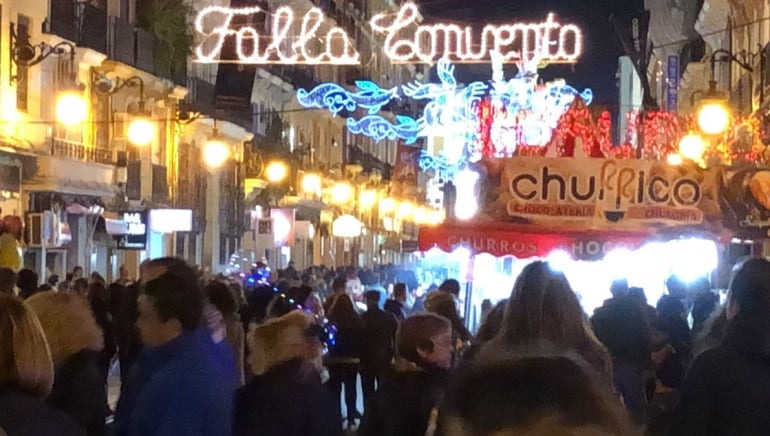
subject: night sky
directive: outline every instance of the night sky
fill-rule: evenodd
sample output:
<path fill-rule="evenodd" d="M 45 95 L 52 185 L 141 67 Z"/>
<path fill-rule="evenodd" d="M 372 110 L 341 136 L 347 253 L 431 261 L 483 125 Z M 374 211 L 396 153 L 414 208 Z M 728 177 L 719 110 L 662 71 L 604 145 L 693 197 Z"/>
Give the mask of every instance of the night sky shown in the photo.
<path fill-rule="evenodd" d="M 586 87 L 593 89 L 596 99 L 594 104 L 615 109 L 618 93 L 615 76 L 617 69 L 617 57 L 623 54 L 622 46 L 608 20 L 611 14 L 622 17 L 643 9 L 643 0 L 420 0 L 422 14 L 427 22 L 442 18 L 477 23 L 480 27 L 487 22 L 497 23 L 523 20 L 542 21 L 548 12 L 554 12 L 560 22 L 574 22 L 584 30 L 584 53 L 576 65 L 552 65 L 541 71 L 541 77 L 546 81 L 555 78 L 565 78 L 569 84 L 581 90 Z M 486 65 L 466 65 L 457 67 L 459 81 L 466 82 L 477 80 L 486 80 L 490 79 L 491 69 Z M 510 77 L 514 69 L 506 73 L 506 77 Z"/>

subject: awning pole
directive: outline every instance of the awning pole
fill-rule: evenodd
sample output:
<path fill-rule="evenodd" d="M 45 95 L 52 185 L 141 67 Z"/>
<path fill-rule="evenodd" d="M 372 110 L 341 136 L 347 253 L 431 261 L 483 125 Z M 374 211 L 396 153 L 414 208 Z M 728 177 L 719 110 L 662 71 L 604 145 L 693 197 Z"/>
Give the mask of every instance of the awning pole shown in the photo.
<path fill-rule="evenodd" d="M 468 269 L 466 277 L 466 288 L 464 304 L 464 318 L 466 327 L 470 330 L 471 328 L 471 321 L 470 316 L 472 307 L 473 285 L 473 272 L 475 261 L 475 253 L 470 256 L 469 262 Z"/>

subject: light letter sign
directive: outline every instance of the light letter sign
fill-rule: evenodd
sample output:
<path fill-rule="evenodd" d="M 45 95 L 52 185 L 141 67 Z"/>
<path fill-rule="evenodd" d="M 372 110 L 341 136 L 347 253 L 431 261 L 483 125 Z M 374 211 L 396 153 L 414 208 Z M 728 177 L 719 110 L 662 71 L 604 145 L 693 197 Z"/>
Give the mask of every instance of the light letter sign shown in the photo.
<path fill-rule="evenodd" d="M 581 30 L 575 24 L 562 24 L 556 21 L 554 14 L 548 14 L 544 22 L 536 23 L 515 23 L 499 25 L 486 25 L 477 36 L 470 26 L 462 27 L 456 24 L 441 23 L 420 25 L 422 18 L 415 3 L 405 3 L 396 14 L 386 13 L 375 15 L 370 21 L 373 31 L 385 34 L 384 49 L 387 56 L 394 62 L 415 62 L 432 63 L 438 59 L 444 59 L 454 63 L 489 62 L 492 52 L 499 53 L 502 61 L 508 63 L 533 61 L 553 63 L 571 63 L 576 61 L 583 52 L 583 38 Z"/>
<path fill-rule="evenodd" d="M 498 25 L 487 24 L 477 33 L 469 26 L 462 27 L 456 24 L 440 23 L 420 25 L 422 18 L 415 4 L 410 2 L 402 5 L 397 12 L 376 14 L 370 21 L 373 32 L 384 34 L 384 53 L 394 62 L 414 62 L 433 63 L 440 59 L 453 63 L 490 62 L 493 53 L 497 53 L 503 63 L 573 63 L 579 58 L 583 50 L 583 36 L 579 26 L 559 23 L 553 14 L 548 14 L 543 22 L 528 23 L 520 22 Z M 281 6 L 271 13 L 258 7 L 234 8 L 211 6 L 199 11 L 194 24 L 201 41 L 195 51 L 197 62 L 210 63 L 279 64 L 319 64 L 352 65 L 361 64 L 360 56 L 347 33 L 341 27 L 333 27 L 318 7 L 309 8 L 300 21 L 290 6 Z M 252 26 L 235 24 L 241 20 L 262 13 L 272 15 L 269 36 Z M 235 43 L 235 59 L 221 59 L 222 49 L 226 41 L 232 39 Z"/>
<path fill-rule="evenodd" d="M 235 17 L 246 17 L 265 12 L 260 7 L 234 8 L 211 6 L 200 11 L 195 20 L 195 28 L 198 34 L 202 36 L 201 41 L 195 51 L 197 62 L 207 63 L 284 64 L 320 64 L 355 65 L 360 63 L 360 56 L 344 29 L 333 27 L 323 35 L 319 34 L 322 27 L 329 27 L 320 8 L 311 8 L 304 15 L 300 24 L 296 23 L 294 12 L 289 6 L 278 7 L 274 13 L 269 37 L 260 34 L 256 28 L 247 25 L 239 26 L 236 30 L 232 22 Z M 228 38 L 234 38 L 237 59 L 220 59 L 223 46 Z"/>

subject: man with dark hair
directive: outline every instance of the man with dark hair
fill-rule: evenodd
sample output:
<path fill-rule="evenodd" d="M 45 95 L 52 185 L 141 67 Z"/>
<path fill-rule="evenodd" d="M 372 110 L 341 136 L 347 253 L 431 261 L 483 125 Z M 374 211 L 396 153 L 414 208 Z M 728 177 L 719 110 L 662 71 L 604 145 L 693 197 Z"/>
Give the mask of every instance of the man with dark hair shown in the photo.
<path fill-rule="evenodd" d="M 0 293 L 4 294 L 15 295 L 15 289 L 17 278 L 17 274 L 10 268 L 5 267 L 0 269 Z"/>
<path fill-rule="evenodd" d="M 136 363 L 136 367 L 122 393 L 116 414 L 116 434 L 120 436 L 163 435 L 189 435 L 214 436 L 231 434 L 232 412 L 232 399 L 237 383 L 234 358 L 229 350 L 214 343 L 206 330 L 200 327 L 203 304 L 201 293 L 196 280 L 177 275 L 177 271 L 169 271 L 144 283 L 139 300 L 139 318 L 137 325 L 145 347 Z"/>
<path fill-rule="evenodd" d="M 389 368 L 395 352 L 395 339 L 398 323 L 393 315 L 379 308 L 380 295 L 379 291 L 366 291 L 365 296 L 367 311 L 361 316 L 364 325 L 362 346 L 360 360 L 362 384 L 362 389 L 364 396 L 365 404 L 375 391 L 375 381 L 379 386 Z"/>
<path fill-rule="evenodd" d="M 23 299 L 27 299 L 36 292 L 38 285 L 39 276 L 36 272 L 30 269 L 25 268 L 20 270 L 17 277 L 17 286 L 19 289 L 19 297 Z"/>
<path fill-rule="evenodd" d="M 460 286 L 459 282 L 455 279 L 447 279 L 440 285 L 438 289 L 439 291 L 448 293 L 456 297 L 459 297 L 460 291 Z"/>
<path fill-rule="evenodd" d="M 393 290 L 393 298 L 386 301 L 384 307 L 385 311 L 394 315 L 397 320 L 403 320 L 406 316 L 406 311 L 405 306 L 407 298 L 407 289 L 405 283 L 395 283 Z"/>

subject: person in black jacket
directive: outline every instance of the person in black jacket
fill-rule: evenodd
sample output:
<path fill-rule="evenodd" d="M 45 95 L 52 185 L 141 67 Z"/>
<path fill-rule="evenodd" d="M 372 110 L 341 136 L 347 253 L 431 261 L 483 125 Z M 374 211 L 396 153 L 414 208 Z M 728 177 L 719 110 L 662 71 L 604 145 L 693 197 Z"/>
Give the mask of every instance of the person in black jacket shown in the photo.
<path fill-rule="evenodd" d="M 330 349 L 326 360 L 326 364 L 329 371 L 329 377 L 328 385 L 334 397 L 338 412 L 342 420 L 341 406 L 339 398 L 344 384 L 347 427 L 353 427 L 356 420 L 360 419 L 361 415 L 357 407 L 357 387 L 358 369 L 360 360 L 363 325 L 361 318 L 355 310 L 352 300 L 345 294 L 341 294 L 335 299 L 327 318 L 336 325 L 337 329 L 336 341 Z"/>
<path fill-rule="evenodd" d="M 396 283 L 393 288 L 393 298 L 386 301 L 384 305 L 384 310 L 394 315 L 399 322 L 406 317 L 406 310 L 405 306 L 407 299 L 407 288 L 405 283 Z"/>
<path fill-rule="evenodd" d="M 397 350 L 399 357 L 383 384 L 368 403 L 359 431 L 358 436 L 424 436 L 427 430 L 436 425 L 437 411 L 449 378 L 449 373 L 453 360 L 454 346 L 450 321 L 440 316 L 432 314 L 421 314 L 408 317 L 401 323 L 397 338 Z"/>
<path fill-rule="evenodd" d="M 670 435 L 746 435 L 765 434 L 770 428 L 770 403 L 767 399 L 770 391 L 770 262 L 763 259 L 751 259 L 743 264 L 736 273 L 730 286 L 727 314 L 728 322 L 726 333 L 721 345 L 703 352 L 693 361 L 682 386 L 671 429 Z"/>
<path fill-rule="evenodd" d="M 379 291 L 369 291 L 364 294 L 368 310 L 361 316 L 363 322 L 363 338 L 361 350 L 361 370 L 362 388 L 365 405 L 375 391 L 375 384 L 382 385 L 383 377 L 391 365 L 395 352 L 395 339 L 398 323 L 392 314 L 379 308 L 379 302 L 381 295 Z"/>
<path fill-rule="evenodd" d="M 68 415 L 48 405 L 43 401 L 51 390 L 54 378 L 53 364 L 44 333 L 34 312 L 18 298 L 0 293 L 0 426 L 8 436 L 85 436 L 85 431 Z"/>
<path fill-rule="evenodd" d="M 249 336 L 250 364 L 255 377 L 243 387 L 236 391 L 234 407 L 235 411 L 233 434 L 237 436 L 341 436 L 341 425 L 329 391 L 322 385 L 320 377 L 322 346 L 315 332 L 312 316 L 296 310 L 281 317 L 272 319 L 254 328 Z"/>
<path fill-rule="evenodd" d="M 105 420 L 108 411 L 105 382 L 99 366 L 99 357 L 104 343 L 102 333 L 95 320 L 86 301 L 77 294 L 48 291 L 35 294 L 26 301 L 38 317 L 48 342 L 55 369 L 55 374 L 53 388 L 47 400 L 50 405 L 70 415 L 82 426 L 86 429 L 88 436 L 102 436 L 107 434 Z"/>
<path fill-rule="evenodd" d="M 139 332 L 136 325 L 139 315 L 138 301 L 140 284 L 135 282 L 124 286 L 118 283 L 111 284 L 109 290 L 112 321 L 120 368 L 121 383 L 127 383 L 131 370 L 139 355 L 142 347 Z"/>
<path fill-rule="evenodd" d="M 89 285 L 88 296 L 88 300 L 95 319 L 103 334 L 104 347 L 100 353 L 98 363 L 104 384 L 106 384 L 112 359 L 115 355 L 117 350 L 115 339 L 112 316 L 110 308 L 111 300 L 109 292 L 105 284 L 98 281 L 94 281 Z"/>
<path fill-rule="evenodd" d="M 623 297 L 616 297 L 606 301 L 604 305 L 596 310 L 591 320 L 592 327 L 598 339 L 606 346 L 612 357 L 613 367 L 613 380 L 615 389 L 622 399 L 631 417 L 638 426 L 644 426 L 646 419 L 646 410 L 645 383 L 642 371 L 650 367 L 651 345 L 651 331 L 647 317 L 642 306 L 627 296 Z"/>

